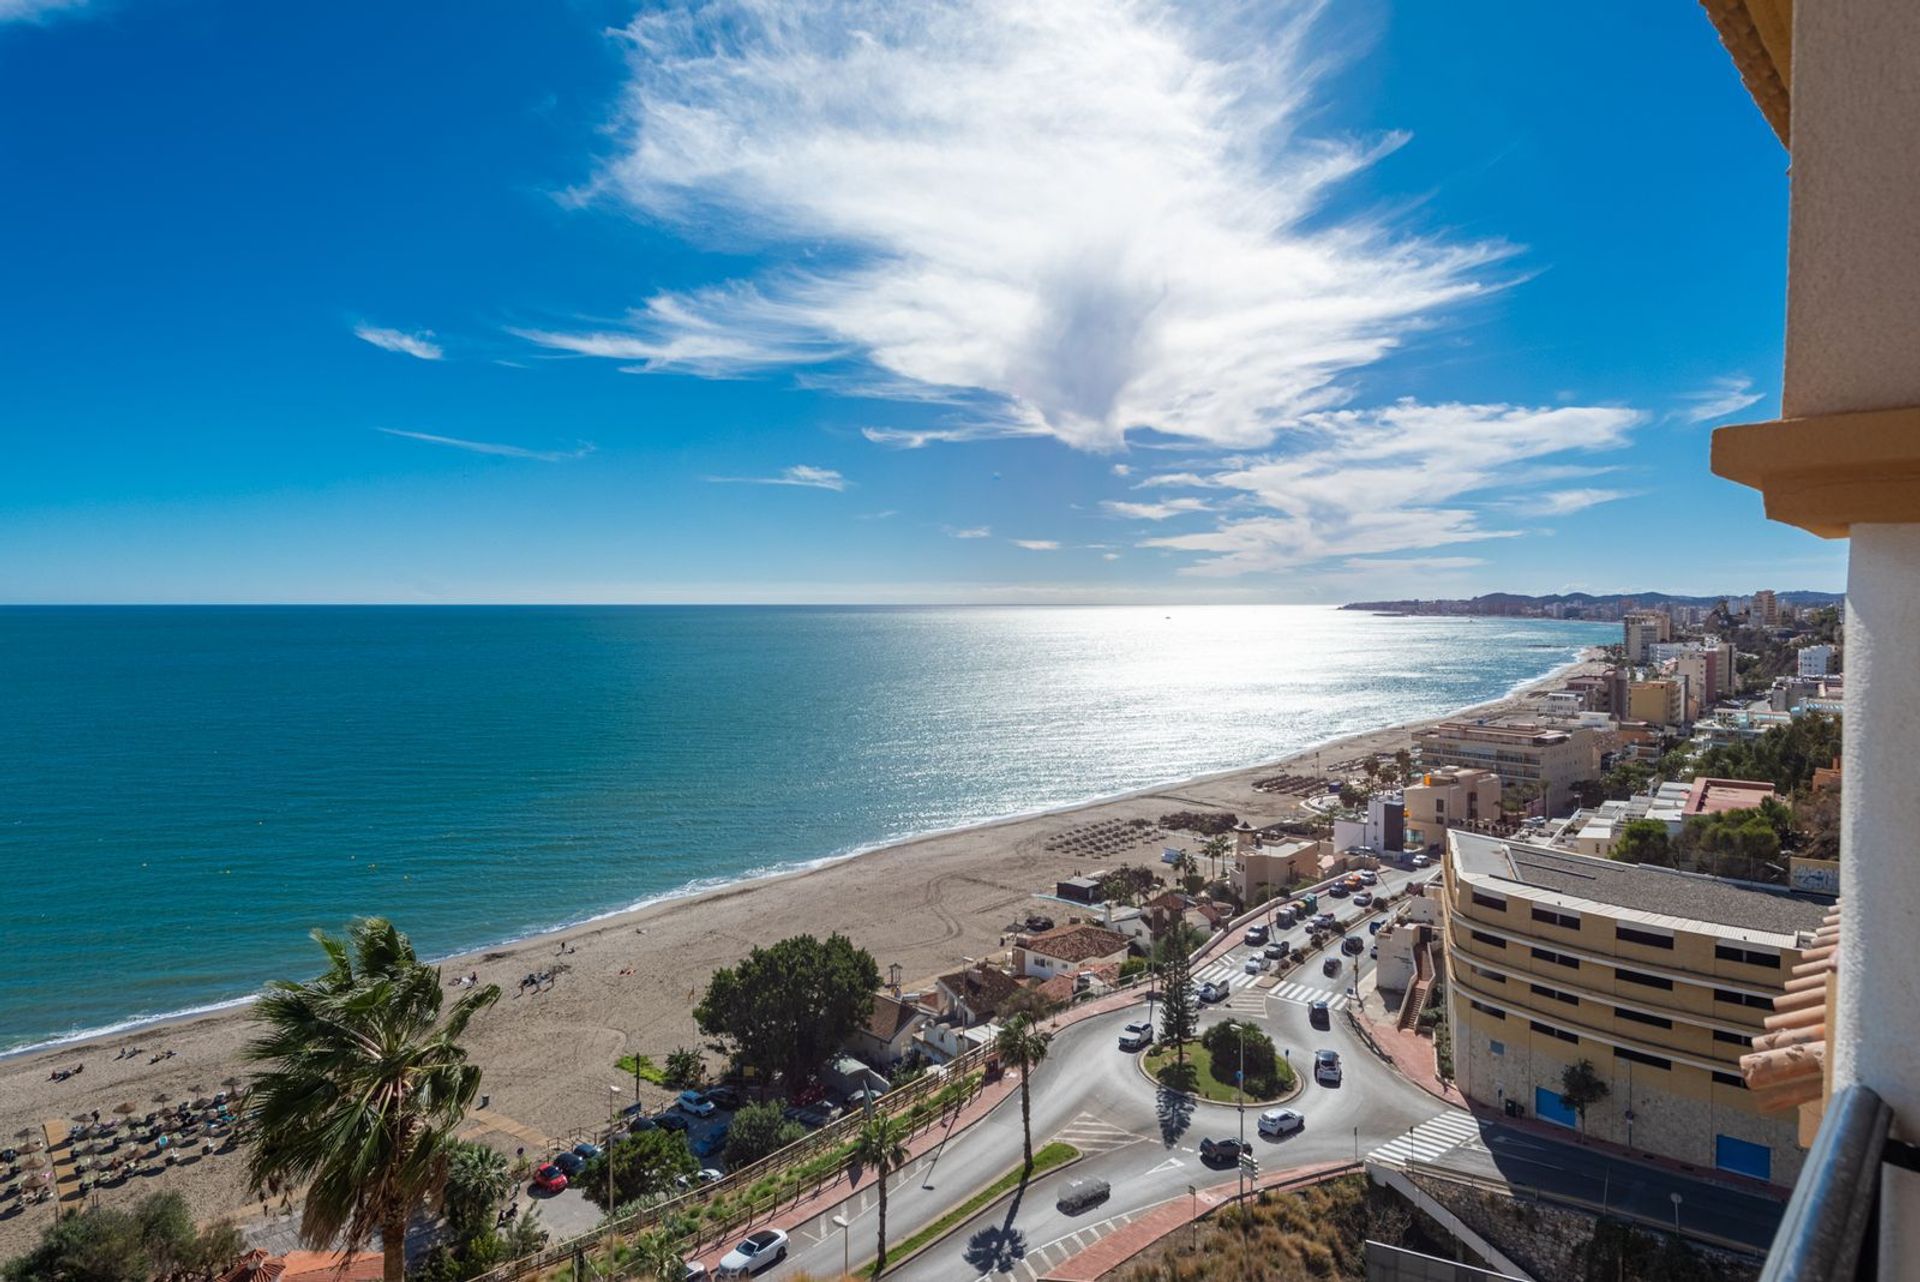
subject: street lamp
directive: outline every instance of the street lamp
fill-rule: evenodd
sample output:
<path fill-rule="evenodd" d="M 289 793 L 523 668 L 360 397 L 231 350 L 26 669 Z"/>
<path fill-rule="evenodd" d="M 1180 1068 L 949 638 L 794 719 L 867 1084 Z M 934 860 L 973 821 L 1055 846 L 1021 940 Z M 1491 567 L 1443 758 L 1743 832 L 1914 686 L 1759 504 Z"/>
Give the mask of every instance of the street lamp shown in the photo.
<path fill-rule="evenodd" d="M 610 1216 L 615 1211 L 614 1190 L 614 1162 L 611 1150 L 613 1146 L 615 1124 L 617 1116 L 617 1103 L 624 1089 L 618 1085 L 609 1085 L 609 1122 L 601 1155 L 607 1174 L 607 1212 Z"/>
<path fill-rule="evenodd" d="M 1680 1231 L 1680 1211 L 1683 1199 L 1682 1194 L 1677 1190 L 1670 1193 L 1670 1197 L 1674 1210 L 1674 1228 L 1677 1236 Z"/>
<path fill-rule="evenodd" d="M 850 1277 L 850 1218 L 844 1214 L 838 1214 L 833 1216 L 831 1221 L 834 1225 L 843 1229 L 843 1275 Z"/>

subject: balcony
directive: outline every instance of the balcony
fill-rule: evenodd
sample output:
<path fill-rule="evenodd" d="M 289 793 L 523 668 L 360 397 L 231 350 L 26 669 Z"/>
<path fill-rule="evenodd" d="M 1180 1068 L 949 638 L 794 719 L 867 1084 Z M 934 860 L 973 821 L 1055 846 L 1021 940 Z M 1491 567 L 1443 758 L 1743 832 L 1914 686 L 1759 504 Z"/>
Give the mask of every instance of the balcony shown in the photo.
<path fill-rule="evenodd" d="M 1880 1097 L 1863 1084 L 1844 1088 L 1833 1097 L 1778 1229 L 1760 1282 L 1870 1282 L 1883 1276 L 1877 1256 L 1881 1183 L 1893 1113 Z M 1889 1278 L 1908 1275 L 1891 1269 L 1883 1274 Z"/>

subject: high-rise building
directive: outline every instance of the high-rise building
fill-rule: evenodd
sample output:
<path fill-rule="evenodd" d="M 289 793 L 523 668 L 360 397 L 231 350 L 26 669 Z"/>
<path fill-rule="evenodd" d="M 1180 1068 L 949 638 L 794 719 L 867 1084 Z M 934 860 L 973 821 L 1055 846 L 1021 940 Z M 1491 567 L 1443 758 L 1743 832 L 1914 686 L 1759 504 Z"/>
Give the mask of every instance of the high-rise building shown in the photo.
<path fill-rule="evenodd" d="M 1780 623 L 1780 609 L 1773 590 L 1758 590 L 1753 595 L 1750 607 L 1750 617 L 1753 624 L 1763 627 L 1777 627 Z"/>
<path fill-rule="evenodd" d="M 1447 721 L 1414 734 L 1422 765 L 1431 768 L 1451 766 L 1494 771 L 1505 787 L 1523 784 L 1538 785 L 1544 813 L 1552 816 L 1571 802 L 1573 783 L 1597 777 L 1597 749 L 1593 731 L 1587 726 L 1551 728 L 1525 723 L 1498 724 L 1469 721 Z"/>
<path fill-rule="evenodd" d="M 1805 646 L 1797 652 L 1797 674 L 1802 677 L 1814 677 L 1825 676 L 1830 673 L 1834 646 L 1823 644 Z"/>
<path fill-rule="evenodd" d="M 1627 661 L 1635 663 L 1648 662 L 1651 647 L 1655 644 L 1669 641 L 1671 633 L 1671 620 L 1666 613 L 1655 611 L 1633 611 L 1623 618 L 1623 640 Z"/>

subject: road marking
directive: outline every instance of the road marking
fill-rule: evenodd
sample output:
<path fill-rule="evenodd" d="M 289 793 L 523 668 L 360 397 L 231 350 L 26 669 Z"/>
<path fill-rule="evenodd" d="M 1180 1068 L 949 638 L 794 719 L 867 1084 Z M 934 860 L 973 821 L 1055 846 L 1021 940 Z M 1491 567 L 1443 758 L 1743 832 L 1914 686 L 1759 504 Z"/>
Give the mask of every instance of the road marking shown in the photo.
<path fill-rule="evenodd" d="M 1178 1158 L 1171 1157 L 1151 1169 L 1146 1174 L 1153 1174 L 1181 1167 L 1185 1164 Z"/>
<path fill-rule="evenodd" d="M 1089 1113 L 1081 1112 L 1052 1138 L 1070 1143 L 1083 1152 L 1093 1154 L 1109 1152 L 1141 1141 L 1144 1137 L 1106 1122 Z"/>
<path fill-rule="evenodd" d="M 1403 1166 L 1410 1161 L 1433 1161 L 1442 1155 L 1477 1139 L 1479 1135 L 1478 1124 L 1472 1116 L 1464 1112 L 1450 1111 L 1431 1118 L 1417 1125 L 1400 1137 L 1379 1146 L 1367 1154 L 1368 1159 Z"/>
<path fill-rule="evenodd" d="M 1139 1215 L 1165 1203 L 1157 1203 L 1152 1206 L 1120 1214 L 1090 1225 L 1083 1226 L 1069 1234 L 1026 1251 L 1011 1271 L 979 1275 L 975 1282 L 991 1282 L 995 1279 L 1024 1275 L 1032 1282 L 1038 1282 L 1043 1270 L 1050 1268 L 1057 1262 L 1051 1258 L 1055 1249 L 1061 1252 L 1060 1263 L 1091 1246 L 1116 1229 L 1130 1224 Z M 1040 1268 L 1035 1267 L 1035 1260 L 1040 1261 Z"/>

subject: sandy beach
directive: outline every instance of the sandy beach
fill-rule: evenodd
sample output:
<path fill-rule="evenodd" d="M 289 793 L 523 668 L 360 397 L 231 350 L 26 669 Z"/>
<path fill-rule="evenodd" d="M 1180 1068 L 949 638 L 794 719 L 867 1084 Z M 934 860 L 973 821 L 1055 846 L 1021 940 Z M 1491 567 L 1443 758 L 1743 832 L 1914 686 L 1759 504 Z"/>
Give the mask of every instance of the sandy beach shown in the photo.
<path fill-rule="evenodd" d="M 621 1086 L 620 1105 L 632 1101 L 632 1080 L 614 1067 L 620 1057 L 634 1051 L 661 1061 L 676 1046 L 700 1044 L 690 1011 L 711 971 L 792 933 L 844 933 L 873 954 L 884 976 L 895 963 L 909 985 L 996 950 L 1009 923 L 1036 909 L 1060 915 L 1059 904 L 1034 898 L 1061 877 L 1127 863 L 1156 863 L 1163 836 L 1151 828 L 1142 843 L 1103 858 L 1067 854 L 1048 843 L 1068 830 L 1110 820 L 1156 819 L 1170 811 L 1224 809 L 1262 826 L 1294 814 L 1299 798 L 1256 790 L 1253 783 L 1281 770 L 1318 774 L 1355 756 L 1404 748 L 1419 722 L 1360 734 L 1281 760 L 1081 806 L 910 840 L 815 869 L 747 882 L 656 905 L 444 963 L 448 979 L 473 973 L 504 990 L 499 1003 L 475 1022 L 469 1037 L 491 1103 L 470 1123 L 473 1135 L 530 1151 L 605 1121 L 612 1085 Z M 53 1120 L 134 1100 L 145 1112 L 162 1094 L 176 1100 L 218 1090 L 223 1079 L 247 1073 L 239 1052 L 249 1033 L 247 1011 L 239 1008 L 0 1060 L 0 1129 L 8 1137 Z M 239 1155 L 203 1159 L 101 1194 L 105 1201 L 125 1201 L 167 1187 L 184 1193 L 198 1216 L 258 1220 L 264 1208 L 248 1196 Z M 0 1259 L 17 1254 L 50 1219 L 45 1205 L 0 1218 Z M 288 976 L 307 976 L 321 968 L 318 948 L 294 937 L 278 965 Z M 1564 666 L 1513 697 L 1470 710 L 1480 714 L 1518 704 L 1531 692 L 1558 686 L 1584 663 Z M 563 966 L 549 990 L 526 996 L 516 988 L 523 975 Z M 83 1074 L 55 1083 L 50 1074 L 84 1064 Z M 647 1087 L 649 1103 L 665 1103 L 666 1092 Z"/>

